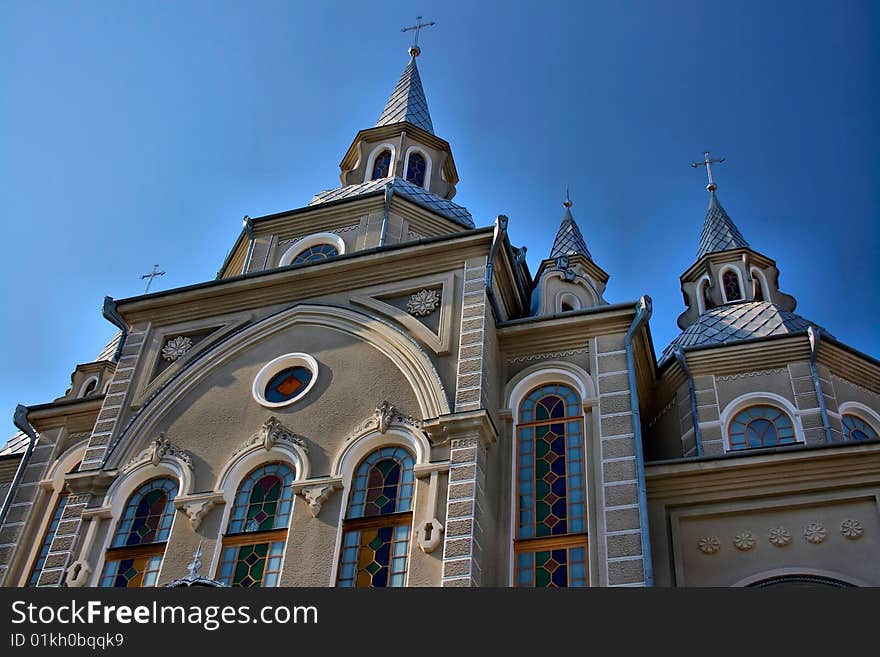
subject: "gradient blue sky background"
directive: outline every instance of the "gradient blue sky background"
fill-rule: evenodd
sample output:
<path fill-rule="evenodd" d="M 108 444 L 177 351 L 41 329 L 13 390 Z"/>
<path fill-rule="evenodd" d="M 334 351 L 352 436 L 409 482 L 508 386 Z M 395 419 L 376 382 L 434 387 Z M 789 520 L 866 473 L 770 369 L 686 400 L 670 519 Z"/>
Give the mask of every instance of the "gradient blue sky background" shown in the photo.
<path fill-rule="evenodd" d="M 128 297 L 143 292 L 141 277 L 157 262 L 167 273 L 152 287 L 156 291 L 213 279 L 240 229 L 242 215 L 259 216 L 305 205 L 316 192 L 338 186 L 338 163 L 358 130 L 373 125 L 408 59 L 409 36 L 399 31 L 420 13 L 438 25 L 423 32 L 420 68 L 436 132 L 453 146 L 461 181 L 455 201 L 468 207 L 480 227 L 507 213 L 513 243 L 527 246 L 532 271 L 549 250 L 561 215 L 565 185 L 570 185 L 576 216 L 596 262 L 612 275 L 605 298 L 625 302 L 647 292 L 654 298 L 653 337 L 658 352 L 679 332 L 674 321 L 683 308 L 678 276 L 692 263 L 708 201 L 704 173 L 689 166 L 706 148 L 728 159 L 716 171 L 720 199 L 754 249 L 778 260 L 781 288 L 799 299 L 797 311 L 859 350 L 880 357 L 878 246 L 880 2 L 769 2 L 382 2 L 1 2 L 0 6 L 0 196 L 7 248 L 0 275 L 5 320 L 1 326 L 0 423 L 11 435 L 14 404 L 45 403 L 65 393 L 75 364 L 91 361 L 116 330 L 100 314 L 103 296 Z"/>

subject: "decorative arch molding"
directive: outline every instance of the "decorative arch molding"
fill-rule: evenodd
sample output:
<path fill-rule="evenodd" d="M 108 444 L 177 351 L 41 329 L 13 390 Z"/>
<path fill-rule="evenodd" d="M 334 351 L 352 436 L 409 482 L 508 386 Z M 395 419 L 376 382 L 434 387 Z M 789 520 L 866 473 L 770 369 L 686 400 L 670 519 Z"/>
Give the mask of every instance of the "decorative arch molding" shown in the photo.
<path fill-rule="evenodd" d="M 200 354 L 183 368 L 150 400 L 144 404 L 116 439 L 107 456 L 107 461 L 122 462 L 135 451 L 140 440 L 136 437 L 148 435 L 156 430 L 158 423 L 167 411 L 217 369 L 248 348 L 273 335 L 296 325 L 313 326 L 335 330 L 362 340 L 375 348 L 388 358 L 402 373 L 414 392 L 423 418 L 435 418 L 450 412 L 449 402 L 441 378 L 426 353 L 415 340 L 387 322 L 353 309 L 328 305 L 298 304 L 237 331 Z M 119 445 L 126 446 L 118 453 L 113 453 Z"/>
<path fill-rule="evenodd" d="M 560 383 L 568 385 L 577 391 L 585 403 L 590 402 L 596 398 L 596 388 L 593 379 L 585 370 L 574 364 L 560 361 L 551 361 L 531 366 L 520 372 L 509 381 L 505 389 L 505 398 L 507 406 L 515 415 L 521 401 L 531 390 L 542 385 L 552 383 Z"/>
<path fill-rule="evenodd" d="M 769 405 L 780 409 L 790 417 L 795 432 L 796 444 L 806 444 L 805 436 L 800 413 L 791 401 L 777 394 L 768 392 L 751 392 L 743 394 L 729 402 L 721 412 L 720 421 L 724 443 L 725 451 L 731 451 L 729 428 L 730 422 L 737 413 L 751 406 L 760 405 Z"/>
<path fill-rule="evenodd" d="M 360 424 L 348 437 L 342 447 L 333 458 L 331 469 L 332 476 L 342 478 L 344 482 L 349 480 L 360 460 L 379 447 L 390 445 L 400 445 L 413 451 L 416 465 L 424 465 L 429 462 L 431 446 L 427 438 L 420 428 L 420 423 L 413 418 L 403 416 L 386 400 L 378 405 L 372 416 Z"/>
<path fill-rule="evenodd" d="M 545 286 L 547 281 L 554 279 L 558 279 L 571 285 L 581 286 L 588 296 L 588 306 L 582 303 L 582 307 L 587 308 L 602 305 L 601 296 L 595 286 L 594 282 L 585 276 L 581 275 L 576 275 L 573 280 L 567 278 L 564 271 L 554 270 L 545 273 L 542 277 L 542 286 Z M 559 305 L 559 298 L 554 298 L 554 308 L 544 308 L 545 313 L 558 311 Z"/>
<path fill-rule="evenodd" d="M 279 267 L 290 265 L 297 255 L 303 251 L 313 246 L 317 246 L 323 244 L 331 244 L 337 251 L 339 255 L 344 254 L 346 246 L 344 241 L 338 234 L 330 232 L 320 232 L 305 236 L 295 242 L 284 252 L 279 261 Z"/>
<path fill-rule="evenodd" d="M 761 572 L 744 578 L 731 585 L 735 587 L 746 587 L 755 585 L 766 580 L 778 578 L 804 576 L 836 581 L 850 586 L 865 587 L 872 585 L 862 580 L 840 572 L 804 567 L 790 567 L 786 568 L 779 568 Z"/>
<path fill-rule="evenodd" d="M 762 270 L 754 266 L 750 267 L 750 274 L 753 278 L 757 278 L 762 291 L 764 301 L 769 301 L 769 295 L 770 289 L 768 285 L 766 276 Z"/>
<path fill-rule="evenodd" d="M 79 389 L 77 396 L 81 398 L 87 395 L 87 391 L 90 394 L 94 394 L 97 390 L 99 379 L 99 375 L 91 375 L 82 383 Z M 92 384 L 94 384 L 94 388 L 89 392 L 88 387 Z"/>
<path fill-rule="evenodd" d="M 880 435 L 880 415 L 871 408 L 859 402 L 853 401 L 839 403 L 838 412 L 841 417 L 846 414 L 855 415 L 867 423 Z"/>
<path fill-rule="evenodd" d="M 367 159 L 367 164 L 364 173 L 364 182 L 372 181 L 372 173 L 376 158 L 379 154 L 385 150 L 391 151 L 391 162 L 389 168 L 389 177 L 393 177 L 396 166 L 396 162 L 397 150 L 395 145 L 389 142 L 384 142 L 374 147 L 371 151 Z"/>
<path fill-rule="evenodd" d="M 426 168 L 423 187 L 424 189 L 428 190 L 430 186 L 431 175 L 432 171 L 432 159 L 426 150 L 416 145 L 412 145 L 407 148 L 404 157 L 404 167 L 403 178 L 407 180 L 409 165 L 409 159 L 411 154 L 418 153 L 424 157 L 426 164 Z M 392 153 L 392 161 L 393 159 L 393 151 Z"/>
<path fill-rule="evenodd" d="M 747 299 L 745 289 L 742 272 L 739 267 L 731 264 L 728 264 L 721 267 L 718 272 L 718 281 L 724 302 L 729 303 L 733 301 L 741 301 Z M 733 271 L 737 277 L 740 294 L 740 299 L 731 300 L 727 298 L 727 293 L 724 284 L 724 275 L 729 271 Z"/>
<path fill-rule="evenodd" d="M 712 284 L 711 277 L 707 274 L 702 275 L 696 283 L 695 292 L 699 314 L 701 314 L 707 310 L 705 302 L 705 298 L 703 292 L 703 288 L 704 284 L 708 284 L 711 291 Z"/>

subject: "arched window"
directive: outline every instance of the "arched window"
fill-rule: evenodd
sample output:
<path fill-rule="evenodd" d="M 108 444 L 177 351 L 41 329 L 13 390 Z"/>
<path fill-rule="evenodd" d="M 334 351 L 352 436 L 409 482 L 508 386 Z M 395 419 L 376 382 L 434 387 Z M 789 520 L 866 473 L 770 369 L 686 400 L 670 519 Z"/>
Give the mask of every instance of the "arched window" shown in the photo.
<path fill-rule="evenodd" d="M 733 269 L 727 269 L 722 276 L 722 283 L 726 301 L 729 302 L 742 299 L 738 275 Z"/>
<path fill-rule="evenodd" d="M 98 378 L 92 378 L 88 383 L 84 389 L 81 397 L 87 397 L 93 394 L 97 388 L 98 382 Z"/>
<path fill-rule="evenodd" d="M 409 156 L 407 166 L 406 180 L 422 187 L 424 187 L 427 164 L 425 157 L 421 154 L 417 152 L 412 152 Z"/>
<path fill-rule="evenodd" d="M 263 587 L 276 586 L 281 569 L 285 542 L 293 501 L 292 484 L 295 478 L 295 471 L 286 464 L 277 462 L 262 465 L 251 472 L 240 485 L 230 514 L 227 532 L 223 539 L 223 545 L 217 579 L 229 586 L 252 587 Z"/>
<path fill-rule="evenodd" d="M 856 415 L 848 414 L 842 415 L 842 423 L 846 440 L 869 440 L 878 439 L 878 434 L 869 424 Z"/>
<path fill-rule="evenodd" d="M 372 180 L 388 177 L 391 165 L 392 155 L 390 150 L 386 149 L 377 155 L 374 161 L 371 179 Z"/>
<path fill-rule="evenodd" d="M 404 587 L 407 571 L 410 528 L 412 523 L 412 501 L 414 489 L 413 456 L 407 449 L 397 446 L 379 448 L 364 458 L 355 470 L 347 512 L 343 525 L 343 541 L 339 567 L 338 584 L 344 587 Z"/>
<path fill-rule="evenodd" d="M 711 297 L 709 281 L 705 279 L 700 285 L 700 293 L 703 303 L 705 311 L 716 307 Z"/>
<path fill-rule="evenodd" d="M 754 301 L 765 301 L 764 293 L 759 275 L 753 270 L 752 275 L 754 283 Z"/>
<path fill-rule="evenodd" d="M 785 412 L 774 406 L 766 405 L 754 405 L 739 412 L 732 418 L 728 429 L 730 446 L 730 450 L 739 450 L 797 443 L 794 426 L 791 419 Z"/>
<path fill-rule="evenodd" d="M 580 396 L 568 386 L 550 384 L 535 389 L 525 397 L 520 406 L 517 427 L 517 475 L 515 555 L 516 585 L 521 586 L 548 587 L 587 586 L 587 541 L 583 414 Z"/>
<path fill-rule="evenodd" d="M 178 482 L 165 477 L 146 482 L 132 494 L 127 503 L 110 547 L 107 551 L 101 586 L 110 587 L 128 587 L 155 586 L 175 513 L 173 501 L 178 491 Z"/>
<path fill-rule="evenodd" d="M 293 259 L 291 264 L 296 264 L 318 262 L 339 255 L 339 252 L 334 245 L 324 243 L 310 246 L 298 253 Z"/>

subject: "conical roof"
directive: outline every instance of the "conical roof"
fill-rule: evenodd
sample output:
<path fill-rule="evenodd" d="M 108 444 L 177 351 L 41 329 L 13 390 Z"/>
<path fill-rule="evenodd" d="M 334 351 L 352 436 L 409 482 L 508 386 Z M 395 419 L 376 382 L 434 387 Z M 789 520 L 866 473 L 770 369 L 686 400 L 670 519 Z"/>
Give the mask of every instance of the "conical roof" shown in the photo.
<path fill-rule="evenodd" d="M 705 254 L 750 246 L 719 202 L 714 191 L 710 191 L 710 201 L 701 235 L 696 257 L 700 260 Z"/>
<path fill-rule="evenodd" d="M 563 217 L 552 248 L 550 254 L 551 259 L 566 255 L 582 255 L 591 261 L 592 258 L 584 239 L 577 224 L 570 211 L 570 203 L 567 203 L 564 216 Z"/>
<path fill-rule="evenodd" d="M 376 124 L 377 127 L 404 122 L 408 122 L 434 135 L 433 127 L 415 58 L 413 55 L 403 72 Z"/>

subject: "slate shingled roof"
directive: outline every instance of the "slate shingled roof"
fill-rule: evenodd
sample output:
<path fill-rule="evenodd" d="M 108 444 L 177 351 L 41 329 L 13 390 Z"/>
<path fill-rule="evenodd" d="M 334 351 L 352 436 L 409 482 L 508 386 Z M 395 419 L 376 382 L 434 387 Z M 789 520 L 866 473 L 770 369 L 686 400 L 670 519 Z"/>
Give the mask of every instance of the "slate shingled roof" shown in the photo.
<path fill-rule="evenodd" d="M 722 345 L 748 339 L 783 335 L 805 331 L 811 324 L 828 337 L 833 337 L 823 328 L 798 315 L 784 310 L 775 304 L 768 302 L 743 302 L 720 306 L 704 312 L 695 323 L 682 332 L 664 351 L 659 361 L 661 365 L 672 356 L 676 347 L 687 348 L 701 346 Z"/>
<path fill-rule="evenodd" d="M 417 67 L 415 57 L 412 57 L 402 74 L 376 124 L 377 127 L 404 122 L 408 122 L 434 135 L 433 127 L 419 73 Z"/>
<path fill-rule="evenodd" d="M 459 224 L 466 228 L 471 229 L 475 227 L 471 214 L 463 207 L 428 191 L 421 187 L 399 177 L 387 177 L 379 179 L 342 187 L 322 192 L 316 195 L 309 204 L 311 206 L 326 202 L 349 198 L 376 192 L 385 188 L 386 184 L 392 182 L 394 192 L 424 208 Z"/>
<path fill-rule="evenodd" d="M 717 199 L 716 194 L 712 192 L 697 252 L 696 258 L 699 259 L 708 253 L 717 252 L 749 246 L 745 239 Z"/>
<path fill-rule="evenodd" d="M 22 432 L 18 432 L 8 440 L 6 444 L 0 449 L 0 457 L 24 453 L 27 447 L 29 440 L 28 436 Z"/>
<path fill-rule="evenodd" d="M 570 255 L 581 254 L 591 261 L 592 258 L 584 239 L 569 209 L 567 206 L 562 220 L 550 253 L 550 258 L 553 259 L 563 255 Z"/>

